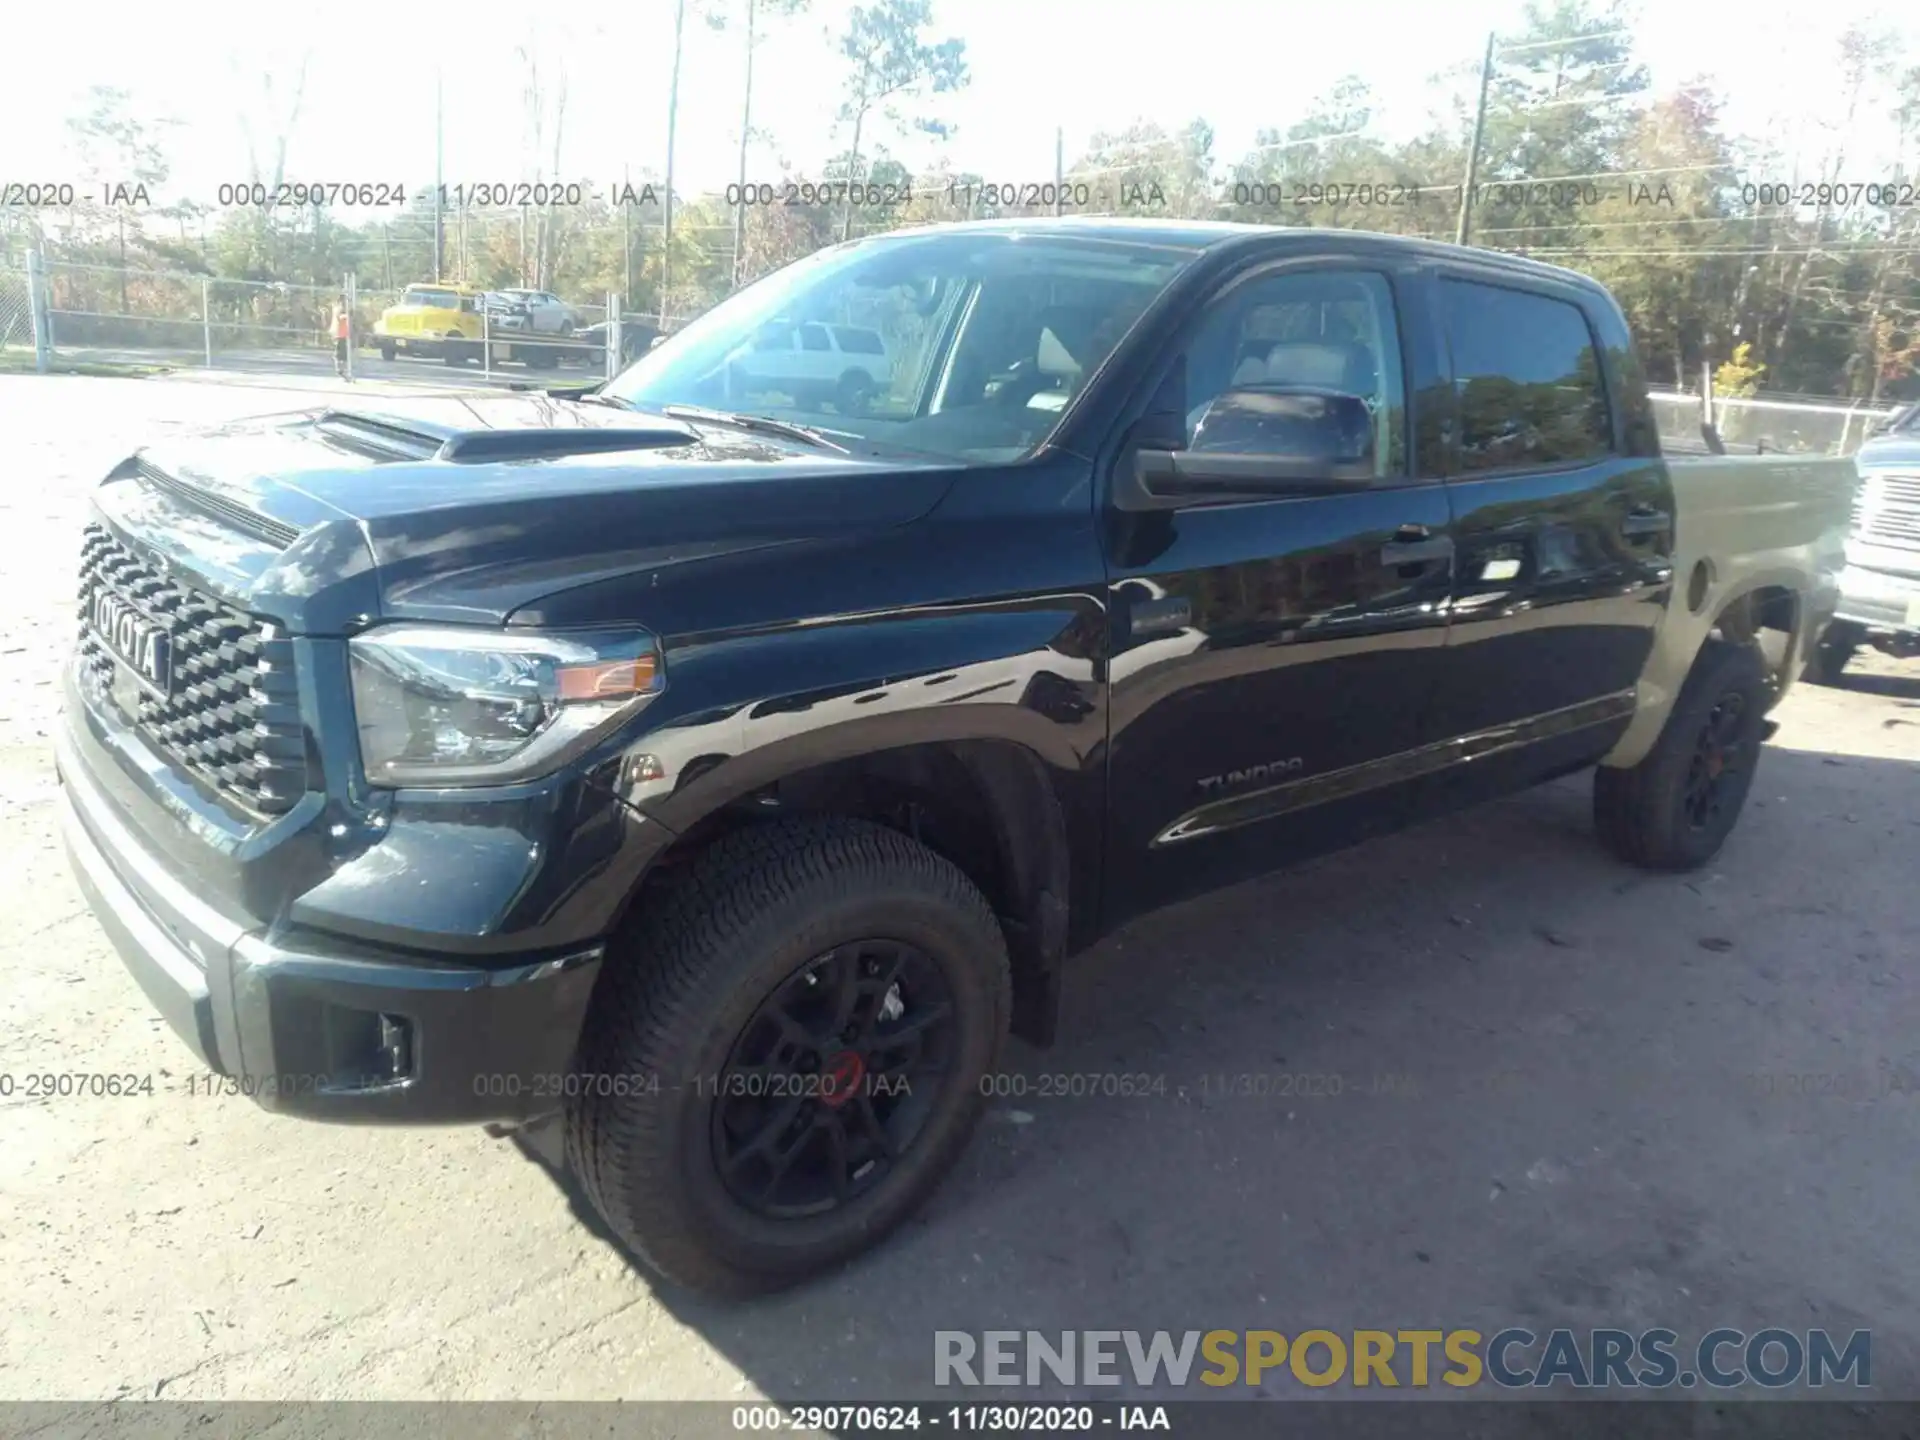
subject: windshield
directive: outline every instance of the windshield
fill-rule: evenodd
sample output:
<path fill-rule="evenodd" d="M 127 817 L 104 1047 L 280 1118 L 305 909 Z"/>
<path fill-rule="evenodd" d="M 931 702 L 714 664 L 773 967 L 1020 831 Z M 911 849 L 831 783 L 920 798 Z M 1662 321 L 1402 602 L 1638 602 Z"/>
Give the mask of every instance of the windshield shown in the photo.
<path fill-rule="evenodd" d="M 458 308 L 458 297 L 454 292 L 430 289 L 410 288 L 403 295 L 401 304 L 406 305 L 450 309 Z"/>
<path fill-rule="evenodd" d="M 795 421 L 844 437 L 982 464 L 1020 458 L 1044 441 L 1068 403 L 1156 296 L 1199 253 L 1195 249 L 1104 238 L 970 230 L 891 237 L 825 250 L 782 269 L 720 303 L 609 382 L 605 393 L 643 408 L 684 404 Z"/>

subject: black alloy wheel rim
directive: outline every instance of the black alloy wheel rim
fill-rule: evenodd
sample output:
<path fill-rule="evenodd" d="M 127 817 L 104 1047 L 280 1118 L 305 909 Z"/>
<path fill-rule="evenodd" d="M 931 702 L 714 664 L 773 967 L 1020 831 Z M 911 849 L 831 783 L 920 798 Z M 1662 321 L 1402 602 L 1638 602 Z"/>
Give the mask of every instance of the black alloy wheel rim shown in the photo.
<path fill-rule="evenodd" d="M 1744 733 L 1747 710 L 1746 698 L 1736 691 L 1722 696 L 1701 728 L 1690 762 L 1683 793 L 1683 803 L 1688 825 L 1697 832 L 1708 828 L 1722 817 L 1727 801 L 1749 761 L 1748 743 Z"/>
<path fill-rule="evenodd" d="M 724 1188 L 745 1210 L 768 1219 L 789 1219 L 824 1214 L 862 1197 L 886 1179 L 925 1128 L 950 1073 L 957 1044 L 956 1006 L 946 978 L 930 955 L 903 942 L 871 939 L 843 944 L 808 962 L 774 989 L 743 1028 L 714 1087 L 711 1128 L 714 1159 Z"/>

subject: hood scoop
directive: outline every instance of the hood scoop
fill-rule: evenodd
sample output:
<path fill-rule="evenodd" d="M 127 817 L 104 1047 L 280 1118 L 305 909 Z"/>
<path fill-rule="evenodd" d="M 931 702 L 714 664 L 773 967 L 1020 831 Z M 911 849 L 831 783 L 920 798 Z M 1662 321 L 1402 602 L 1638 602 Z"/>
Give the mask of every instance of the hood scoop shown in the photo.
<path fill-rule="evenodd" d="M 143 456 L 136 455 L 113 473 L 117 476 L 132 472 L 147 484 L 245 533 L 285 549 L 299 537 L 301 531 L 297 527 L 260 513 L 228 496 L 162 469 Z"/>
<path fill-rule="evenodd" d="M 635 417 L 635 423 L 585 426 L 453 427 L 416 418 L 369 412 L 328 410 L 314 419 L 315 431 L 333 443 L 375 459 L 471 463 L 542 459 L 663 448 L 693 443 L 699 436 L 689 425 L 663 418 Z"/>

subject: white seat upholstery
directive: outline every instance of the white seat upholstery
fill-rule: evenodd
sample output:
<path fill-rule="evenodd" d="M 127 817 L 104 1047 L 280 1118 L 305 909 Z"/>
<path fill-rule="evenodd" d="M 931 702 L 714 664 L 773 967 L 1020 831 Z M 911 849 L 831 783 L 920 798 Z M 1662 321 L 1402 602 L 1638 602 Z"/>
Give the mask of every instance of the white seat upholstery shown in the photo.
<path fill-rule="evenodd" d="M 1351 351 L 1345 346 L 1307 342 L 1282 342 L 1269 349 L 1266 361 L 1266 378 L 1273 383 L 1323 386 L 1339 389 L 1346 382 Z"/>
<path fill-rule="evenodd" d="M 1047 375 L 1071 379 L 1078 378 L 1082 367 L 1051 328 L 1043 328 L 1038 341 L 1036 359 L 1038 370 Z"/>
<path fill-rule="evenodd" d="M 1229 388 L 1237 388 L 1260 383 L 1268 378 L 1268 367 L 1262 357 L 1256 355 L 1244 358 L 1234 370 L 1229 383 Z"/>

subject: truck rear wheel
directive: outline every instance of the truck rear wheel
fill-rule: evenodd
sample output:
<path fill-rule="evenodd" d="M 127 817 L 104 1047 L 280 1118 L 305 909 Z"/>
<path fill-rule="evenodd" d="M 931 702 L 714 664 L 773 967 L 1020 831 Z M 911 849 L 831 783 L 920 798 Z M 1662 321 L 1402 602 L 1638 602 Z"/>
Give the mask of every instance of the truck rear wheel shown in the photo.
<path fill-rule="evenodd" d="M 1712 859 L 1735 824 L 1751 786 L 1762 744 L 1771 692 L 1762 656 L 1752 647 L 1710 639 L 1700 654 L 1652 751 L 1638 764 L 1630 768 L 1599 767 L 1595 777 L 1594 812 L 1599 837 L 1620 857 L 1645 869 L 1689 871 Z"/>
<path fill-rule="evenodd" d="M 770 823 L 725 835 L 656 896 L 645 897 L 624 953 L 610 954 L 582 1038 L 565 1128 L 567 1160 L 600 1214 L 624 1244 L 672 1281 L 736 1296 L 780 1287 L 846 1260 L 876 1243 L 925 1199 L 962 1151 L 983 1107 L 981 1080 L 999 1059 L 1009 1023 L 1011 984 L 1003 933 L 985 898 L 957 867 L 904 835 L 861 820 L 830 818 Z"/>
<path fill-rule="evenodd" d="M 1830 686 L 1839 684 L 1844 670 L 1865 637 L 1861 627 L 1850 622 L 1837 620 L 1830 623 L 1808 655 L 1805 677 L 1817 683 Z"/>

